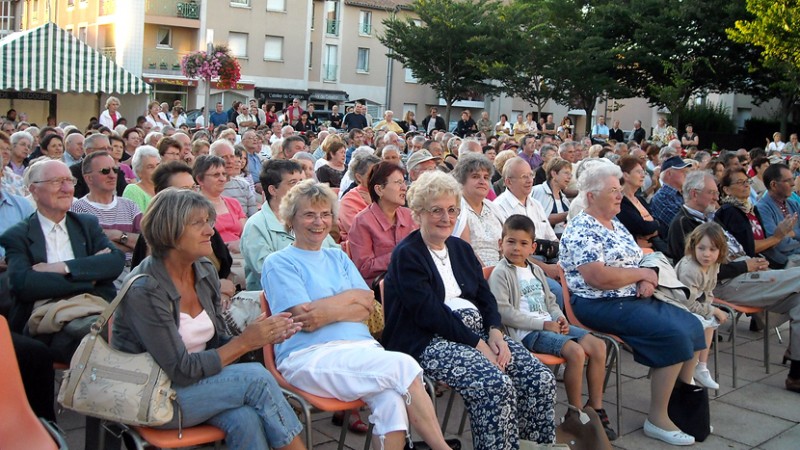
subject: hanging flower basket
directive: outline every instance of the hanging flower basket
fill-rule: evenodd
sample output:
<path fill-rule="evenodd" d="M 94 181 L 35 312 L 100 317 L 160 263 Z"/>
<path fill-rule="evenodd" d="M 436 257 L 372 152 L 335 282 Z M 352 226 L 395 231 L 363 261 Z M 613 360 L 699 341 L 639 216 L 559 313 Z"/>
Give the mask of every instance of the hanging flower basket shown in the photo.
<path fill-rule="evenodd" d="M 209 81 L 217 77 L 222 88 L 234 88 L 241 77 L 241 70 L 237 59 L 230 54 L 230 50 L 225 46 L 215 46 L 211 55 L 204 51 L 193 52 L 183 57 L 181 63 L 181 69 L 183 74 L 189 78 L 201 78 Z"/>

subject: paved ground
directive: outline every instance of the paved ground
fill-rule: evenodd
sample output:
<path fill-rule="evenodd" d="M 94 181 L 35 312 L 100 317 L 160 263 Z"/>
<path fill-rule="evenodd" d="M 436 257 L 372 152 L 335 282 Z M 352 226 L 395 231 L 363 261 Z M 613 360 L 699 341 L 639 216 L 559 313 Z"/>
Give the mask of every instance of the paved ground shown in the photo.
<path fill-rule="evenodd" d="M 800 449 L 800 394 L 785 391 L 784 382 L 789 368 L 780 364 L 785 345 L 779 343 L 774 331 L 770 339 L 770 374 L 766 374 L 763 364 L 763 347 L 762 334 L 747 331 L 748 320 L 744 319 L 738 326 L 738 388 L 732 389 L 731 344 L 727 342 L 720 343 L 720 395 L 711 399 L 711 418 L 715 433 L 704 442 L 696 444 L 695 449 Z M 622 436 L 613 443 L 616 448 L 628 450 L 641 449 L 671 449 L 675 448 L 643 436 L 642 427 L 648 405 L 649 391 L 648 369 L 635 363 L 629 353 L 623 351 L 622 388 L 623 422 Z M 330 423 L 330 414 L 321 413 L 314 416 L 313 429 L 314 448 L 322 450 L 335 449 L 340 429 Z M 66 432 L 71 449 L 84 449 L 84 421 L 82 417 L 70 412 L 62 412 L 59 416 L 59 423 Z M 447 437 L 460 437 L 464 450 L 473 450 L 468 422 L 464 434 L 456 435 L 463 408 L 460 398 L 456 398 L 453 416 L 448 422 Z M 606 407 L 613 425 L 616 425 L 615 409 L 616 388 L 613 378 L 606 394 Z M 346 440 L 346 449 L 363 449 L 364 437 L 348 433 Z M 437 401 L 440 420 L 443 416 L 449 392 Z M 566 398 L 562 383 L 559 383 L 558 401 L 564 402 Z M 788 324 L 780 327 L 785 343 L 788 338 Z M 566 409 L 562 402 L 557 407 L 557 417 L 562 417 Z"/>

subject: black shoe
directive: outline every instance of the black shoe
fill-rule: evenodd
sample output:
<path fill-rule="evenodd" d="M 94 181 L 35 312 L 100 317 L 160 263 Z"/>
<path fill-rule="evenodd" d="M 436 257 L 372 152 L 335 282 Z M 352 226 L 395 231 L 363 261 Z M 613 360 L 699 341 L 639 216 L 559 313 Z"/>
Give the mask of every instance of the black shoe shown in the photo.
<path fill-rule="evenodd" d="M 406 442 L 404 449 L 405 450 L 430 450 L 430 446 L 423 441 L 413 441 L 413 449 L 410 446 L 408 442 Z M 451 449 L 456 450 L 461 450 L 461 443 L 459 439 L 446 439 L 445 441 Z"/>
<path fill-rule="evenodd" d="M 611 426 L 610 421 L 605 410 L 603 409 L 597 409 L 595 410 L 599 417 L 609 441 L 613 441 L 617 439 L 618 436 Z"/>
<path fill-rule="evenodd" d="M 749 330 L 754 332 L 758 332 L 762 331 L 764 326 L 760 318 L 756 313 L 751 316 L 751 320 L 749 326 Z"/>

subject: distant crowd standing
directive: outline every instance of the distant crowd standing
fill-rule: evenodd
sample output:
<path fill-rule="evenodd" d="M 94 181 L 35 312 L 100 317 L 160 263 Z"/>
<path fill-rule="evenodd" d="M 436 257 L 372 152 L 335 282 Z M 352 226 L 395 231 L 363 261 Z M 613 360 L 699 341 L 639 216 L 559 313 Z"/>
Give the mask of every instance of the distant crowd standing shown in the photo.
<path fill-rule="evenodd" d="M 379 447 L 402 449 L 411 427 L 434 449 L 459 448 L 460 443 L 444 439 L 420 376 L 424 373 L 461 394 L 471 421 L 475 450 L 515 449 L 522 439 L 546 444 L 555 441 L 555 377 L 532 353 L 559 355 L 566 360 L 564 380 L 569 405 L 594 407 L 610 440 L 617 438 L 603 404 L 605 343 L 566 319 L 561 281 L 569 287 L 571 307 L 584 326 L 621 337 L 633 350 L 635 361 L 652 368 L 650 404 L 644 434 L 674 445 L 692 445 L 695 439 L 677 428 L 666 411 L 675 384 L 720 388 L 707 366 L 712 334 L 728 317 L 713 305 L 716 296 L 735 304 L 763 307 L 791 322 L 786 389 L 800 393 L 800 143 L 794 133 L 785 144 L 777 132 L 764 148 L 711 151 L 699 149 L 700 138 L 690 124 L 681 136 L 661 118 L 648 136 L 638 120 L 628 136 L 617 121 L 601 117 L 584 137 L 568 118 L 500 115 L 498 119 L 464 110 L 452 131 L 434 106 L 419 123 L 411 111 L 400 117 L 388 110 L 376 121 L 361 102 L 321 117 L 297 98 L 283 111 L 254 100 L 214 105 L 206 124 L 201 116 L 192 128 L 181 105 L 154 102 L 133 122 L 119 114 L 120 99 L 108 97 L 106 108 L 83 129 L 68 123 L 32 124 L 11 109 L 0 122 L 0 312 L 8 318 L 31 404 L 40 416 L 54 419 L 52 381 L 52 362 L 68 363 L 92 319 L 115 294 L 129 274 L 146 274 L 134 284 L 115 316 L 113 346 L 131 353 L 149 352 L 174 381 L 186 426 L 207 422 L 226 430 L 229 448 L 305 448 L 298 436 L 302 428 L 269 372 L 258 363 L 236 363 L 245 353 L 274 344 L 277 368 L 291 384 L 319 396 L 366 402 Z M 224 317 L 232 298 L 240 291 L 264 291 L 272 315 L 260 315 L 233 337 Z M 48 320 L 54 307 L 85 293 L 80 313 L 60 322 Z M 364 434 L 368 428 L 360 411 L 332 419 Z M 589 398 L 581 397 L 585 372 Z M 688 288 L 675 296 L 674 282 Z M 750 328 L 765 326 L 755 315 Z"/>

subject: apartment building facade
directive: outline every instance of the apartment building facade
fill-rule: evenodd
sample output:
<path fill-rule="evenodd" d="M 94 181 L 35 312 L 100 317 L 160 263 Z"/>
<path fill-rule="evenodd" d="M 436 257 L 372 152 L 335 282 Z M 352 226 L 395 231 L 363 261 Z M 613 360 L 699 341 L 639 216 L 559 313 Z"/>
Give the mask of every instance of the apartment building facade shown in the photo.
<path fill-rule="evenodd" d="M 212 82 L 210 104 L 222 101 L 226 108 L 235 100 L 259 99 L 259 103 L 273 103 L 279 111 L 297 97 L 303 105 L 314 104 L 317 110 L 328 110 L 336 103 L 342 107 L 358 100 L 365 102 L 371 115 L 377 120 L 386 109 L 392 109 L 398 119 L 407 111 L 414 111 L 419 121 L 428 114 L 430 107 L 445 105 L 432 89 L 417 82 L 409 70 L 387 56 L 388 50 L 378 39 L 384 27 L 382 22 L 393 15 L 406 17 L 411 0 L 19 0 L 0 0 L 0 26 L 12 4 L 22 11 L 22 28 L 31 28 L 51 20 L 103 53 L 118 64 L 152 85 L 151 99 L 170 102 L 180 99 L 189 109 L 204 106 L 206 88 L 203 82 L 182 76 L 179 60 L 187 53 L 205 48 L 209 42 L 227 45 L 241 64 L 242 79 L 234 89 L 220 89 Z M 638 98 L 599 100 L 593 118 L 586 118 L 583 110 L 572 110 L 552 102 L 543 109 L 544 114 L 552 113 L 557 120 L 568 115 L 580 131 L 588 119 L 592 124 L 598 115 L 607 114 L 609 123 L 618 118 L 624 129 L 630 129 L 634 120 L 641 120 L 647 130 L 662 112 Z M 457 103 L 451 121 L 458 120 L 458 111 L 465 107 L 476 113 L 486 109 L 495 120 L 503 112 L 514 122 L 516 114 L 532 111 L 532 107 L 521 99 L 502 95 L 496 97 L 476 98 Z M 747 115 L 766 115 L 765 107 L 754 107 L 746 96 L 729 94 L 718 99 L 731 102 L 732 114 L 740 124 Z M 122 112 L 129 118 L 143 113 L 150 99 L 132 96 L 122 99 Z"/>

